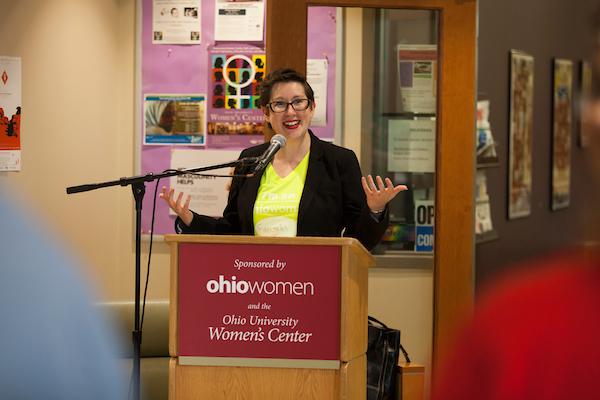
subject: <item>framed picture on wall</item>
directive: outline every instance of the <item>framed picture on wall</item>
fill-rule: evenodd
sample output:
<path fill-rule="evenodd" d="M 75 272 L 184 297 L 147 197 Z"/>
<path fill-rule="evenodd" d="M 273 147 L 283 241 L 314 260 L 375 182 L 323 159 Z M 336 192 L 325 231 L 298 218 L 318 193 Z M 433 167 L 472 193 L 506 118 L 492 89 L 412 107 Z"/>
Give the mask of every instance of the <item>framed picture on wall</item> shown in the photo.
<path fill-rule="evenodd" d="M 528 216 L 531 212 L 532 174 L 532 148 L 533 126 L 533 100 L 534 78 L 534 58 L 530 55 L 520 51 L 512 50 L 510 54 L 510 83 L 509 130 L 508 185 L 508 218 L 513 219 Z"/>
<path fill-rule="evenodd" d="M 590 62 L 584 61 L 580 61 L 580 72 L 579 91 L 581 102 L 583 103 L 589 100 L 591 96 L 592 84 L 592 70 Z M 577 107 L 578 111 L 578 143 L 581 148 L 586 148 L 589 144 L 589 138 L 590 134 L 589 129 L 585 125 L 582 116 L 581 107 Z"/>
<path fill-rule="evenodd" d="M 553 114 L 552 137 L 552 177 L 551 206 L 552 210 L 557 210 L 569 206 L 570 196 L 571 145 L 572 139 L 572 93 L 573 65 L 572 61 L 564 59 L 554 59 L 553 68 Z"/>

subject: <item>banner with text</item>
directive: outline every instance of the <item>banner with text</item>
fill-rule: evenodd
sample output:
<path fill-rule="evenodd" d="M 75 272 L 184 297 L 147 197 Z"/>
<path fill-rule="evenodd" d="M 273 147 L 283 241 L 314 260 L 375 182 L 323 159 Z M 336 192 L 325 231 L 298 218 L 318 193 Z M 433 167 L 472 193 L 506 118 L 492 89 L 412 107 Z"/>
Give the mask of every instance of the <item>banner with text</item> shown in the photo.
<path fill-rule="evenodd" d="M 334 246 L 312 246 L 262 245 L 181 244 L 179 248 L 179 311 L 179 356 L 323 360 L 340 360 L 340 249 Z"/>

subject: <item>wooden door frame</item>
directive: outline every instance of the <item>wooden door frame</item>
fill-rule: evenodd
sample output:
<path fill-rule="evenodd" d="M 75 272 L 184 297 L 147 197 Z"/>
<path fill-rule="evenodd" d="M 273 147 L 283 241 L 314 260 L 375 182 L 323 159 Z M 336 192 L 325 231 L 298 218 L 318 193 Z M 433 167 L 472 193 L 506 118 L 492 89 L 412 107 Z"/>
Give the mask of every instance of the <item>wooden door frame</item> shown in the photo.
<path fill-rule="evenodd" d="M 434 370 L 439 360 L 444 358 L 461 322 L 472 312 L 474 285 L 473 273 L 474 257 L 474 197 L 476 70 L 476 28 L 477 0 L 268 0 L 267 6 L 266 42 L 267 68 L 271 70 L 282 67 L 291 67 L 301 72 L 306 73 L 307 39 L 307 6 L 319 6 L 417 9 L 431 9 L 440 11 L 439 42 L 440 56 L 439 65 L 437 131 L 435 241 L 434 264 L 433 357 Z"/>

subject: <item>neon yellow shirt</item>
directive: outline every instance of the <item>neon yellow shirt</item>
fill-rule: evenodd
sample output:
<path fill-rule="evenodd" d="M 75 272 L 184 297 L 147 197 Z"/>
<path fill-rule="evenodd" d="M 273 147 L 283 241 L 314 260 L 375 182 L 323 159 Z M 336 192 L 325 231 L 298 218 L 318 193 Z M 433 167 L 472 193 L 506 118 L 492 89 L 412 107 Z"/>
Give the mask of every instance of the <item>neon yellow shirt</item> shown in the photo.
<path fill-rule="evenodd" d="M 290 174 L 281 179 L 269 163 L 262 177 L 253 212 L 254 230 L 256 236 L 287 237 L 294 237 L 297 233 L 297 226 L 299 205 L 307 173 L 309 154 L 308 152 L 303 159 Z"/>

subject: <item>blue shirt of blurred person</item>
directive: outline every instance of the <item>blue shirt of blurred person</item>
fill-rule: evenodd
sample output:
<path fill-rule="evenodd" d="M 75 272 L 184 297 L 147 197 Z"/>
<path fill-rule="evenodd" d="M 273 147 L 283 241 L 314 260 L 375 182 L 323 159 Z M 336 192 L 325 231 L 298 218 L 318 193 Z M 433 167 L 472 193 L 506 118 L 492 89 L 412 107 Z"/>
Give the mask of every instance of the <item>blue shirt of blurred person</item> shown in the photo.
<path fill-rule="evenodd" d="M 103 318 L 91 305 L 89 289 L 78 274 L 78 268 L 41 230 L 34 222 L 26 217 L 0 192 L 0 397 L 6 399 L 120 399 L 126 397 L 126 391 L 119 375 L 119 367 L 113 354 L 116 352 L 115 338 Z"/>

